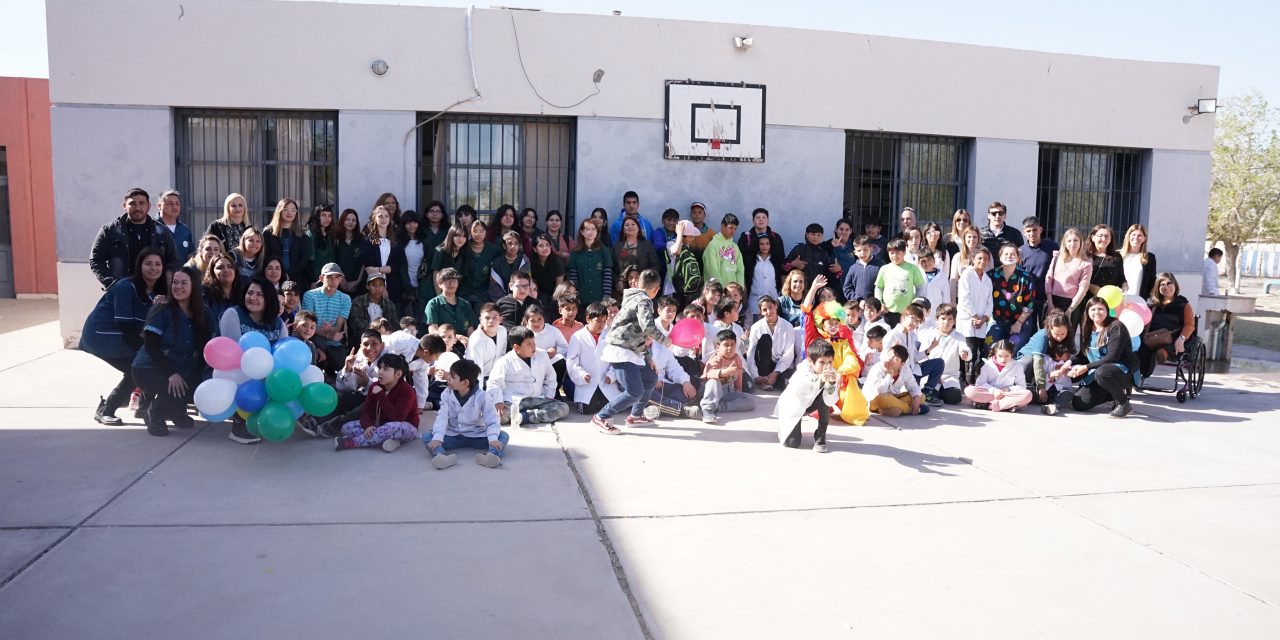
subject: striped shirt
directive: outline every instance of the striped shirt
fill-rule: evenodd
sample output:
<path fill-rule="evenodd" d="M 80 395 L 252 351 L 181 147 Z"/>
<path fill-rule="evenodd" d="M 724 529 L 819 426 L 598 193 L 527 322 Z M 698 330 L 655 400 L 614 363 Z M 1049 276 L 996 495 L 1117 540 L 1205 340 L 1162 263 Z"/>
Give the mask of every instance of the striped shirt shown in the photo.
<path fill-rule="evenodd" d="M 341 291 L 336 291 L 332 296 L 326 295 L 322 287 L 305 292 L 302 298 L 302 309 L 312 312 L 317 316 L 317 325 L 323 325 L 327 323 L 334 323 L 339 318 L 345 319 L 349 317 L 352 304 L 351 297 Z"/>

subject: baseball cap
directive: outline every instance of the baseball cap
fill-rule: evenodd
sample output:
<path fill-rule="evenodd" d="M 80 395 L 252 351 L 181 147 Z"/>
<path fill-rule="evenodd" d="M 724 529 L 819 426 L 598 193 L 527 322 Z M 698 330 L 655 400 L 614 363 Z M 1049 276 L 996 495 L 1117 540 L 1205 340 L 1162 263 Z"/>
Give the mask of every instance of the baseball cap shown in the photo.
<path fill-rule="evenodd" d="M 331 262 L 324 265 L 321 272 L 322 277 L 330 275 L 343 275 L 343 272 L 340 266 L 336 262 Z"/>
<path fill-rule="evenodd" d="M 367 281 L 371 282 L 375 280 L 382 280 L 385 282 L 386 278 L 385 274 L 379 272 L 371 274 L 367 277 Z"/>
<path fill-rule="evenodd" d="M 690 206 L 691 210 L 694 207 L 700 207 L 704 209 L 704 211 L 708 209 L 707 208 L 705 204 L 699 201 L 694 201 Z"/>

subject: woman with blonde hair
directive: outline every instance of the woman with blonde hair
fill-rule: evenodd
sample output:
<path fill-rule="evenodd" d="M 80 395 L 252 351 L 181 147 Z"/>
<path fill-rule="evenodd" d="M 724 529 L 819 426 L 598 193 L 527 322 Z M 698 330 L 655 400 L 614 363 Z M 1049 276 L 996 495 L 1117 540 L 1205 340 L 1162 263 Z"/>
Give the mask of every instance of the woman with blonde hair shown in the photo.
<path fill-rule="evenodd" d="M 190 266 L 196 269 L 202 274 L 206 272 L 211 261 L 216 257 L 225 254 L 221 239 L 217 235 L 207 234 L 200 238 L 196 246 L 196 251 L 184 266 Z"/>
<path fill-rule="evenodd" d="M 1054 258 L 1046 275 L 1046 293 L 1047 311 L 1060 310 L 1068 314 L 1072 330 L 1078 327 L 1083 317 L 1084 310 L 1083 303 L 1088 296 L 1093 268 L 1093 262 L 1087 254 L 1084 235 L 1077 229 L 1071 227 L 1063 234 L 1059 250 Z"/>
<path fill-rule="evenodd" d="M 959 250 L 950 257 L 949 275 L 951 286 L 952 300 L 958 300 L 960 278 L 963 273 L 970 265 L 974 254 L 978 248 L 984 246 L 981 234 L 976 227 L 969 225 L 962 231 Z"/>
<path fill-rule="evenodd" d="M 972 228 L 972 219 L 970 213 L 965 209 L 961 208 L 956 210 L 952 217 L 952 224 L 949 232 L 946 236 L 946 246 L 948 257 L 950 261 L 956 254 L 960 252 L 964 244 L 963 234 L 967 229 Z M 967 258 L 963 260 L 962 268 L 967 262 Z"/>
<path fill-rule="evenodd" d="M 264 241 L 261 232 L 255 227 L 251 225 L 246 227 L 240 239 L 239 245 L 232 251 L 232 255 L 235 259 L 237 267 L 244 279 L 248 280 L 260 274 L 265 261 Z"/>
<path fill-rule="evenodd" d="M 314 246 L 310 237 L 304 232 L 299 213 L 297 201 L 291 198 L 283 198 L 277 204 L 270 223 L 264 228 L 263 235 L 267 256 L 279 259 L 288 280 L 308 284 L 314 257 Z"/>
<path fill-rule="evenodd" d="M 249 224 L 247 202 L 244 196 L 238 193 L 231 193 L 224 200 L 223 215 L 211 223 L 205 233 L 209 235 L 215 235 L 222 241 L 224 252 L 230 255 L 233 249 L 239 246 L 241 236 Z"/>
<path fill-rule="evenodd" d="M 398 201 L 395 195 L 389 192 L 385 192 L 378 197 L 373 208 L 382 207 L 386 209 L 391 217 L 391 221 L 396 225 L 400 225 L 401 212 Z"/>
<path fill-rule="evenodd" d="M 1152 297 L 1157 272 L 1157 263 L 1155 254 L 1147 251 L 1148 232 L 1142 224 L 1133 224 L 1127 230 L 1119 252 L 1123 267 L 1126 295 L 1137 295 L 1145 299 Z"/>

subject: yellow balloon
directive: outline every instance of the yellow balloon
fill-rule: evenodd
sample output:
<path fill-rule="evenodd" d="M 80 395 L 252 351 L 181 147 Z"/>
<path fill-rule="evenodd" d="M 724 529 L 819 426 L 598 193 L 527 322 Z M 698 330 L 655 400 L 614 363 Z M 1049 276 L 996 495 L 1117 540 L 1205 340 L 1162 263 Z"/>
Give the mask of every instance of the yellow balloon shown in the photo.
<path fill-rule="evenodd" d="M 239 409 L 237 409 L 235 413 L 243 419 L 247 419 L 248 418 L 250 414 L 247 412 L 243 410 Z"/>
<path fill-rule="evenodd" d="M 1109 308 L 1114 310 L 1123 302 L 1124 296 L 1123 292 L 1120 288 L 1113 285 L 1108 285 L 1099 289 L 1098 296 L 1108 303 Z"/>

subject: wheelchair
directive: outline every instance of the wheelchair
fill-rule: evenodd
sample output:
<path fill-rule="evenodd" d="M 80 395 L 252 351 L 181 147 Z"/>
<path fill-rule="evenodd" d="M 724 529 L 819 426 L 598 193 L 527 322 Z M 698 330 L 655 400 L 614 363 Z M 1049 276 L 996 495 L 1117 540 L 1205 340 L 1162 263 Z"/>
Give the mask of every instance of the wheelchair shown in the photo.
<path fill-rule="evenodd" d="M 1148 386 L 1148 380 L 1143 380 L 1142 390 L 1151 392 L 1174 393 L 1177 401 L 1183 403 L 1198 396 L 1202 390 L 1206 369 L 1207 349 L 1197 332 L 1191 335 L 1184 344 L 1184 351 L 1177 358 L 1168 360 L 1158 365 L 1157 370 L 1163 367 L 1175 368 L 1172 388 Z M 1195 321 L 1198 328 L 1200 319 L 1197 314 Z"/>

